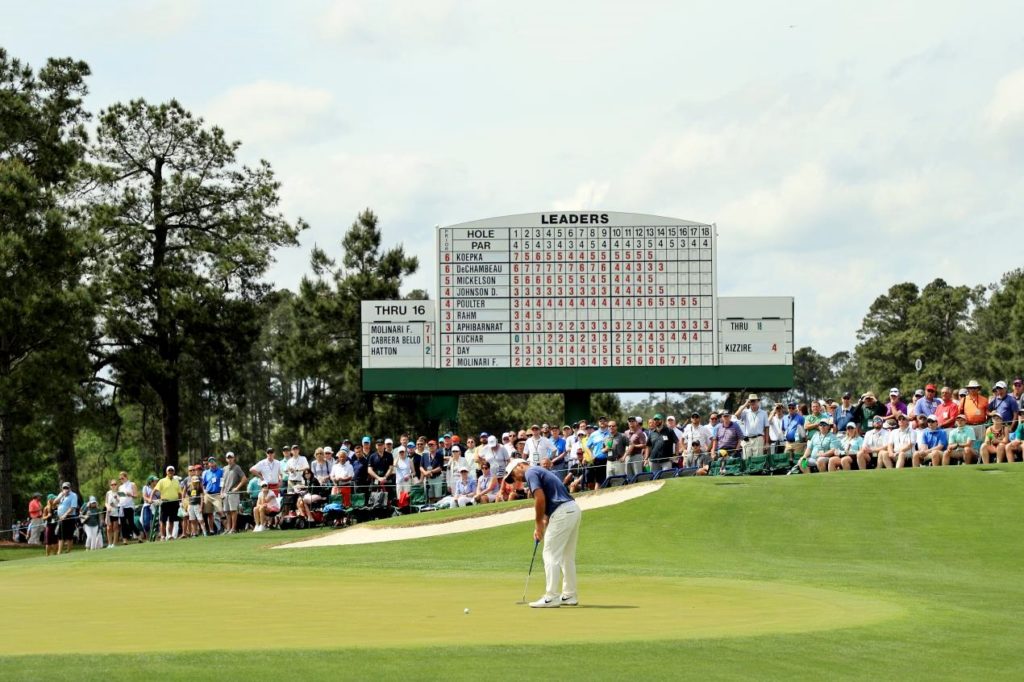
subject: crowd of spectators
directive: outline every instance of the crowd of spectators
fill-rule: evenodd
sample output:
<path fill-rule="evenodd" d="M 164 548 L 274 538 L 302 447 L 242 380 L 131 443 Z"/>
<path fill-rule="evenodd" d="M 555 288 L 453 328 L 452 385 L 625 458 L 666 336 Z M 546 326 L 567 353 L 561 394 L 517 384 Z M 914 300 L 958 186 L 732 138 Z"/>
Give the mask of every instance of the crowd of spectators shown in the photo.
<path fill-rule="evenodd" d="M 69 552 L 77 536 L 88 549 L 110 548 L 133 541 L 163 541 L 270 528 L 328 522 L 336 526 L 351 523 L 354 503 L 365 509 L 367 493 L 386 509 L 430 508 L 490 504 L 526 498 L 530 492 L 520 484 L 504 482 L 507 463 L 516 456 L 556 472 L 573 492 L 600 487 L 608 477 L 632 478 L 676 467 L 698 476 L 716 473 L 730 461 L 782 456 L 795 472 L 808 473 L 1015 461 L 1024 456 L 1024 383 L 1019 377 L 1009 385 L 996 381 L 989 398 L 976 380 L 958 390 L 928 384 L 906 400 L 898 387 L 890 388 L 886 402 L 867 391 L 855 401 L 848 391 L 838 398 L 764 406 L 754 393 L 734 411 L 693 412 L 684 422 L 672 415 L 628 416 L 624 428 L 608 417 L 566 425 L 532 424 L 531 428 L 465 436 L 446 432 L 435 439 L 408 436 L 344 439 L 336 453 L 331 446 L 317 447 L 309 460 L 298 445 L 266 449 L 265 456 L 248 468 L 239 465 L 233 452 L 188 466 L 181 476 L 169 465 L 161 478 L 151 474 L 140 489 L 123 470 L 101 499 L 91 495 L 83 504 L 67 482 L 57 494 L 34 494 L 28 508 L 29 518 L 12 529 L 16 539 L 46 546 L 46 554 Z"/>

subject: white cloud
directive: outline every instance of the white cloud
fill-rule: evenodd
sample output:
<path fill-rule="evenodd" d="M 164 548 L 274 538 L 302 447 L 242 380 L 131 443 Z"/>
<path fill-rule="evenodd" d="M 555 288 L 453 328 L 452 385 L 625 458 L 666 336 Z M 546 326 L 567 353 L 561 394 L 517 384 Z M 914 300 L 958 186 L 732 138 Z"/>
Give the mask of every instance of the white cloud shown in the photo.
<path fill-rule="evenodd" d="M 603 206 L 610 187 L 609 182 L 600 182 L 591 180 L 578 185 L 572 195 L 554 201 L 551 207 L 555 210 L 567 211 L 596 208 Z"/>
<path fill-rule="evenodd" d="M 440 46 L 461 44 L 467 36 L 466 14 L 470 5 L 454 0 L 334 0 L 320 20 L 318 28 L 325 38 L 340 45 L 377 48 L 400 53 L 423 45 Z"/>
<path fill-rule="evenodd" d="M 200 14 L 201 6 L 200 0 L 141 0 L 130 3 L 117 5 L 115 10 L 107 18 L 123 26 L 126 34 L 138 33 L 151 37 L 167 38 L 182 31 L 194 23 Z"/>
<path fill-rule="evenodd" d="M 339 119 L 331 92 L 325 89 L 305 87 L 287 83 L 263 80 L 231 88 L 213 100 L 204 110 L 208 122 L 222 127 L 230 139 L 240 139 L 244 144 L 258 146 L 292 143 L 336 134 L 344 129 Z"/>
<path fill-rule="evenodd" d="M 997 133 L 1004 132 L 1020 132 L 1024 127 L 1024 68 L 1021 68 L 1001 78 L 996 86 L 992 97 L 985 110 L 985 118 L 990 130 Z"/>

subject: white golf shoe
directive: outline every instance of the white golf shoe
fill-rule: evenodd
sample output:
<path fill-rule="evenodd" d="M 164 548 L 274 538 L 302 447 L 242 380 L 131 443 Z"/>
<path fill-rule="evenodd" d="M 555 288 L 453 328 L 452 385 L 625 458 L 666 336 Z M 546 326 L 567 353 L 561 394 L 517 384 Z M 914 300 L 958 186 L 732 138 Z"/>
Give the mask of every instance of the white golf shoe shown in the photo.
<path fill-rule="evenodd" d="M 560 602 L 562 606 L 577 606 L 579 602 L 577 596 L 569 596 L 561 595 L 560 598 Z"/>
<path fill-rule="evenodd" d="M 530 608 L 558 608 L 560 605 L 560 599 L 557 597 L 551 597 L 545 596 L 529 604 Z"/>

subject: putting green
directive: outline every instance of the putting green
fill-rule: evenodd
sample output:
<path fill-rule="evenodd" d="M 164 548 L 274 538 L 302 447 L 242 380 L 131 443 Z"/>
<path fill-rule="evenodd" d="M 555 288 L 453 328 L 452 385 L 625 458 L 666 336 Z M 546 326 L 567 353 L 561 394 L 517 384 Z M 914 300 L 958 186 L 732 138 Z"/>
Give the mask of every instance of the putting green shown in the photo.
<path fill-rule="evenodd" d="M 380 632 L 380 637 L 353 641 L 338 640 L 339 646 L 386 647 L 450 643 L 452 635 L 469 633 L 481 644 L 503 640 L 510 631 L 525 633 L 521 643 L 547 643 L 556 623 L 560 642 L 592 642 L 595 633 L 614 634 L 615 640 L 687 639 L 802 632 L 861 626 L 902 615 L 901 607 L 867 595 L 786 584 L 751 581 L 618 576 L 605 578 L 588 577 L 581 582 L 582 607 L 540 611 L 516 604 L 525 576 L 500 573 L 442 576 L 435 572 L 385 571 L 365 573 L 347 584 L 339 570 L 221 565 L 171 567 L 81 563 L 63 565 L 55 564 L 5 576 L 5 616 L 0 624 L 0 655 L 224 649 L 226 633 L 235 633 L 239 642 L 263 641 L 277 648 L 325 648 L 323 638 L 311 638 L 307 623 L 316 620 L 318 632 L 343 632 L 355 623 L 364 632 Z M 70 633 L 68 637 L 41 637 L 23 624 L 44 621 L 48 632 Z M 543 576 L 535 571 L 529 597 L 540 594 Z M 38 589 L 41 583 L 67 586 L 72 588 L 49 592 Z M 173 615 L 161 616 L 168 609 L 156 606 L 170 595 Z M 334 608 L 312 606 L 323 603 L 325 593 L 335 600 Z"/>

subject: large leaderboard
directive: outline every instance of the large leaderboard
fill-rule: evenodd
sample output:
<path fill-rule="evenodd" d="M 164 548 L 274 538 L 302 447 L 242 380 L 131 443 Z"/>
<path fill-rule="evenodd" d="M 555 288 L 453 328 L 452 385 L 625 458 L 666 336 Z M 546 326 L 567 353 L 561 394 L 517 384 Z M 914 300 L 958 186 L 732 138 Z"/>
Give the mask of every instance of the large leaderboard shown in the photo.
<path fill-rule="evenodd" d="M 717 297 L 717 229 L 711 224 L 642 214 L 592 211 L 531 213 L 438 227 L 436 231 L 438 291 L 434 301 L 363 301 L 363 390 L 378 392 L 594 391 L 701 390 L 788 388 L 792 383 L 793 298 Z"/>
<path fill-rule="evenodd" d="M 715 335 L 715 231 L 712 225 L 646 215 L 601 212 L 576 214 L 553 213 L 512 216 L 443 227 L 438 230 L 440 333 L 440 368 L 529 368 L 671 366 L 714 365 Z"/>

